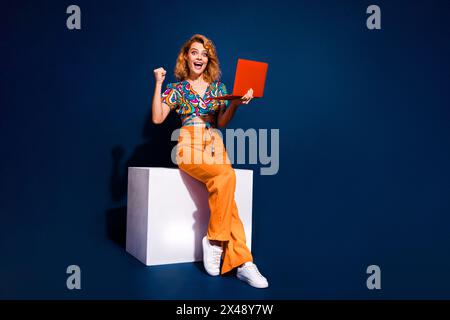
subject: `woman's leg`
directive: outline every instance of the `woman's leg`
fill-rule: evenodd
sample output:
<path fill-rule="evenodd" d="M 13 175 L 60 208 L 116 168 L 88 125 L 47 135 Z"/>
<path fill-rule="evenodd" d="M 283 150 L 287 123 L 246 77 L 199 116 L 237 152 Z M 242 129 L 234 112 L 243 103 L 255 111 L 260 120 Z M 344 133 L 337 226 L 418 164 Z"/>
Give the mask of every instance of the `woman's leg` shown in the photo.
<path fill-rule="evenodd" d="M 222 269 L 222 273 L 226 273 L 236 267 L 237 267 L 246 262 L 252 262 L 253 258 L 251 253 L 246 244 L 246 238 L 244 228 L 241 220 L 238 214 L 238 210 L 235 202 L 233 198 L 232 220 L 231 223 L 231 231 L 230 235 L 231 241 L 225 244 L 224 249 L 224 259 Z"/>
<path fill-rule="evenodd" d="M 207 238 L 210 240 L 215 240 L 224 242 L 224 259 L 222 269 L 223 274 L 247 262 L 253 261 L 252 255 L 246 244 L 246 239 L 243 225 L 240 219 L 234 196 L 236 185 L 236 178 L 234 170 L 231 165 L 225 161 L 220 161 L 215 164 L 212 158 L 207 161 L 198 164 L 181 162 L 178 164 L 179 168 L 194 178 L 206 184 L 209 195 L 208 199 L 210 210 L 210 218 L 208 227 Z M 216 157 L 227 156 L 221 140 L 216 139 Z M 209 152 L 205 152 L 203 156 L 212 157 Z"/>
<path fill-rule="evenodd" d="M 180 164 L 179 168 L 194 178 L 203 182 L 206 186 L 209 194 L 208 199 L 210 211 L 210 218 L 208 226 L 207 238 L 210 240 L 215 240 L 224 242 L 224 259 L 222 269 L 223 274 L 246 262 L 253 261 L 252 255 L 246 244 L 246 238 L 244 228 L 239 216 L 234 196 L 236 180 L 234 170 L 230 165 L 208 164 Z"/>

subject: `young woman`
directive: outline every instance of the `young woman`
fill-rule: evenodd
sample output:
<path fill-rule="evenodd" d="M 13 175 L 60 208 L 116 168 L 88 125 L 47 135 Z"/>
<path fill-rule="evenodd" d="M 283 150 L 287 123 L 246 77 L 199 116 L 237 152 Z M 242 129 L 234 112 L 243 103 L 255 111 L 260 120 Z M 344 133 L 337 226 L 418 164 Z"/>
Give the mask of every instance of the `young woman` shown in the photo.
<path fill-rule="evenodd" d="M 154 73 L 156 81 L 152 107 L 152 121 L 156 124 L 162 123 L 172 109 L 180 115 L 182 122 L 177 148 L 177 162 L 180 169 L 205 184 L 209 194 L 210 217 L 207 234 L 202 240 L 204 268 L 212 277 L 225 273 L 237 267 L 237 277 L 254 287 L 261 288 L 269 287 L 267 280 L 259 271 L 253 261 L 252 254 L 247 246 L 243 225 L 240 219 L 234 197 L 236 181 L 235 174 L 217 127 L 225 127 L 231 119 L 240 104 L 247 104 L 251 101 L 253 92 L 251 88 L 240 100 L 219 100 L 213 98 L 228 94 L 225 85 L 219 81 L 220 77 L 219 63 L 215 47 L 211 40 L 202 35 L 196 34 L 183 45 L 178 56 L 175 69 L 175 75 L 179 82 L 168 84 L 162 93 L 162 85 L 167 72 L 162 68 L 155 69 Z M 220 270 L 220 264 L 223 257 L 223 264 Z"/>

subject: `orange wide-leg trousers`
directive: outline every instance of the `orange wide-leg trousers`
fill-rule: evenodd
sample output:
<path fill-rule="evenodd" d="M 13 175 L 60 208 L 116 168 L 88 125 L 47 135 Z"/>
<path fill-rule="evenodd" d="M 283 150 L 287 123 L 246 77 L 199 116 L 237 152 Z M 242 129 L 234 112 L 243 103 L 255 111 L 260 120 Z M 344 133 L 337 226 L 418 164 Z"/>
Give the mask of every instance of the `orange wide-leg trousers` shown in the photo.
<path fill-rule="evenodd" d="M 182 126 L 177 146 L 177 162 L 180 169 L 205 184 L 209 194 L 208 199 L 210 211 L 210 216 L 207 233 L 207 239 L 212 240 L 223 241 L 223 262 L 221 272 L 223 274 L 246 262 L 253 261 L 252 255 L 246 244 L 246 238 L 244 228 L 238 212 L 234 197 L 236 184 L 236 177 L 221 137 L 217 129 L 198 126 Z"/>

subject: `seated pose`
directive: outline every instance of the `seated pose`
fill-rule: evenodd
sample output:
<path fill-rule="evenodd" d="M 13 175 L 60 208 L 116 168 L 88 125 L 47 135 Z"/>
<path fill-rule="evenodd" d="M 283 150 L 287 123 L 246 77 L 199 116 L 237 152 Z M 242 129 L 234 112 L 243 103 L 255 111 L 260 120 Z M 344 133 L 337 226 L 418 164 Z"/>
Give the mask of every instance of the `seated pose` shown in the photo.
<path fill-rule="evenodd" d="M 166 73 L 162 67 L 154 70 L 156 80 L 152 108 L 152 121 L 156 124 L 162 123 L 172 109 L 180 115 L 182 122 L 177 148 L 177 163 L 180 169 L 205 184 L 208 191 L 208 200 L 210 211 L 210 216 L 207 233 L 202 241 L 204 268 L 212 276 L 226 273 L 236 268 L 238 278 L 257 288 L 268 288 L 268 282 L 253 262 L 252 254 L 246 244 L 246 237 L 234 198 L 236 183 L 235 173 L 224 146 L 218 127 L 225 127 L 231 119 L 240 104 L 248 104 L 254 96 L 251 87 L 241 99 L 227 101 L 212 98 L 228 94 L 225 85 L 219 81 L 220 77 L 219 63 L 215 47 L 211 40 L 202 35 L 196 34 L 183 45 L 178 56 L 175 69 L 175 75 L 179 82 L 169 83 L 162 93 L 162 86 Z"/>

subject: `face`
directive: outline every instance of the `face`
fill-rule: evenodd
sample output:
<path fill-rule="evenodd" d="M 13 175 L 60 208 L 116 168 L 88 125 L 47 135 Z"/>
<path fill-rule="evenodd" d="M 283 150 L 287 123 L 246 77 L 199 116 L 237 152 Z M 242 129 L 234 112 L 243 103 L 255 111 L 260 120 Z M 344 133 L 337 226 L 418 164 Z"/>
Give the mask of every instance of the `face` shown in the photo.
<path fill-rule="evenodd" d="M 191 44 L 191 45 L 187 54 L 187 60 L 189 69 L 191 74 L 198 76 L 202 74 L 206 68 L 208 62 L 208 58 L 207 51 L 201 43 L 195 42 Z"/>

